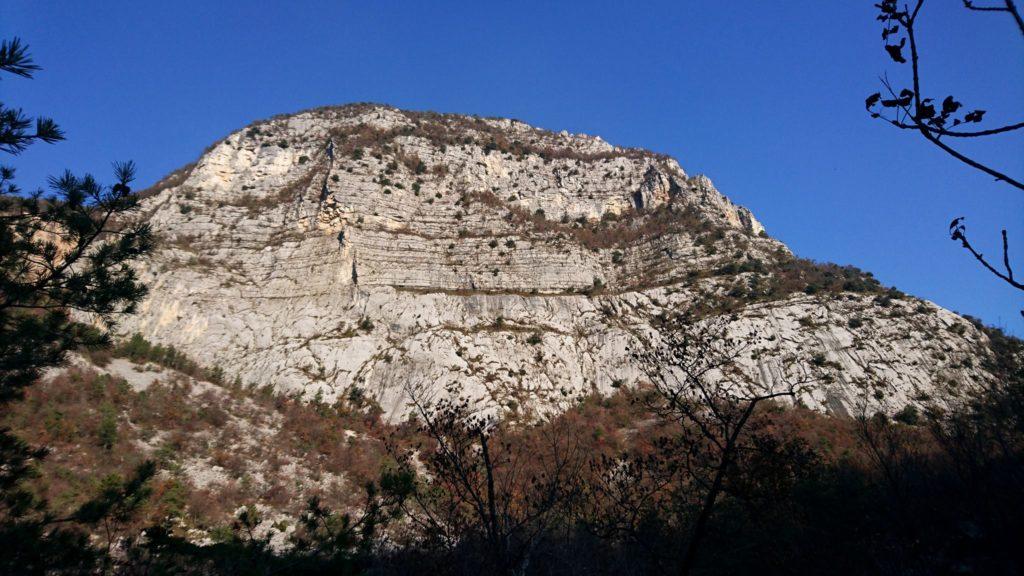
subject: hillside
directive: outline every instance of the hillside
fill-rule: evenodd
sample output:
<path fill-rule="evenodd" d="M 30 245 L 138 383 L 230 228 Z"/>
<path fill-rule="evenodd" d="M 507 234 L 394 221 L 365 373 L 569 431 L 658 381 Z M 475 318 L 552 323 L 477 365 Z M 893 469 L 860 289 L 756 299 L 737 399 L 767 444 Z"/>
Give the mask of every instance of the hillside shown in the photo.
<path fill-rule="evenodd" d="M 966 320 L 935 305 L 883 287 L 861 270 L 802 261 L 769 235 L 749 211 L 732 203 L 704 176 L 689 176 L 674 159 L 643 150 L 619 148 L 592 136 L 547 132 L 513 120 L 408 112 L 377 105 L 350 105 L 309 111 L 260 122 L 232 134 L 147 192 L 143 214 L 162 241 L 155 255 L 142 264 L 150 295 L 118 329 L 183 351 L 203 365 L 219 368 L 227 381 L 331 400 L 355 394 L 372 396 L 392 418 L 406 413 L 405 387 L 415 383 L 442 390 L 452 382 L 464 393 L 514 412 L 569 404 L 574 397 L 637 384 L 644 369 L 626 351 L 631 345 L 657 338 L 660 317 L 686 309 L 706 318 L 727 314 L 736 333 L 757 330 L 766 344 L 750 351 L 744 366 L 763 382 L 779 377 L 782 357 L 827 371 L 799 400 L 813 408 L 841 414 L 880 409 L 895 412 L 910 402 L 956 396 L 955 382 L 983 382 L 988 339 Z"/>

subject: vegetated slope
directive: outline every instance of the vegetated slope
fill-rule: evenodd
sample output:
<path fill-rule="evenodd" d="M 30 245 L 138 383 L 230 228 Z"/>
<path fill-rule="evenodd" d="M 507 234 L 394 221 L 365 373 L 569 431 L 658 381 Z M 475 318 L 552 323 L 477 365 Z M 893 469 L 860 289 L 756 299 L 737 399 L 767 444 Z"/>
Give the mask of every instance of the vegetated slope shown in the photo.
<path fill-rule="evenodd" d="M 411 450 L 420 481 L 429 484 L 437 469 L 429 468 L 436 443 L 417 422 L 385 423 L 373 401 L 355 394 L 332 403 L 286 395 L 269 387 L 237 387 L 170 347 L 155 346 L 136 335 L 109 353 L 77 355 L 70 366 L 50 371 L 0 421 L 22 438 L 51 450 L 30 489 L 49 500 L 53 511 L 62 518 L 146 459 L 157 464 L 151 494 L 133 514 L 91 533 L 95 542 L 130 546 L 140 529 L 156 526 L 204 548 L 185 560 L 190 563 L 222 559 L 230 568 L 245 558 L 275 560 L 258 554 L 265 536 L 272 551 L 285 552 L 303 541 L 302 513 L 309 498 L 341 514 L 359 515 L 367 490 Z M 1006 474 L 1006 451 L 1019 446 L 1012 421 L 990 419 L 1020 400 L 1013 383 L 1019 374 L 1020 342 L 989 330 L 998 353 L 991 369 L 1009 378 L 955 413 L 926 412 L 907 406 L 890 419 L 880 415 L 863 420 L 822 414 L 814 409 L 763 404 L 754 416 L 758 447 L 748 453 L 730 481 L 730 504 L 721 506 L 714 520 L 723 541 L 710 541 L 705 551 L 710 566 L 758 565 L 769 555 L 788 573 L 795 558 L 803 565 L 834 562 L 836 542 L 853 550 L 859 566 L 917 551 L 912 542 L 932 548 L 963 542 L 959 527 L 980 510 L 1019 523 L 1012 511 L 1019 494 Z M 587 397 L 545 422 L 499 427 L 491 441 L 517 453 L 535 455 L 521 472 L 526 479 L 559 451 L 572 446 L 581 476 L 572 481 L 592 489 L 565 518 L 572 529 L 555 522 L 538 562 L 570 563 L 588 573 L 640 564 L 640 570 L 661 573 L 664 566 L 652 566 L 648 546 L 677 552 L 689 529 L 666 522 L 646 532 L 643 547 L 613 539 L 594 539 L 593 529 L 608 521 L 629 531 L 636 519 L 624 521 L 617 490 L 608 491 L 609 468 L 631 463 L 652 473 L 633 476 L 637 492 L 655 499 L 633 502 L 654 515 L 673 515 L 675 492 L 664 490 L 665 475 L 694 474 L 675 443 L 684 438 L 678 422 L 661 418 L 651 389 L 640 388 Z M 406 516 L 389 525 L 384 547 L 373 548 L 383 573 L 410 573 L 424 561 Z M 971 521 L 984 528 L 984 537 L 971 537 L 969 551 L 997 545 L 995 554 L 964 554 L 975 562 L 997 562 L 1013 530 L 988 529 L 989 523 Z M 1009 444 L 978 442 L 981 427 Z M 755 550 L 735 549 L 735 526 Z M 1004 507 L 977 506 L 976 499 L 961 497 L 967 484 L 982 501 Z M 949 563 L 946 554 L 923 553 L 928 562 Z M 786 553 L 772 556 L 781 541 Z"/>
<path fill-rule="evenodd" d="M 894 412 L 911 401 L 956 394 L 956 383 L 986 378 L 987 339 L 970 322 L 933 304 L 886 289 L 860 270 L 798 260 L 745 210 L 721 195 L 706 177 L 687 175 L 672 158 L 642 150 L 615 147 L 596 137 L 547 132 L 514 120 L 407 112 L 376 104 L 312 110 L 257 123 L 216 143 L 196 163 L 177 172 L 147 192 L 143 213 L 163 241 L 155 256 L 142 266 L 152 293 L 121 329 L 184 351 L 205 366 L 217 366 L 230 381 L 333 399 L 355 393 L 377 398 L 389 417 L 406 412 L 405 387 L 423 384 L 442 391 L 452 381 L 466 394 L 513 411 L 566 405 L 578 395 L 635 384 L 644 371 L 625 350 L 643 338 L 657 340 L 660 317 L 685 309 L 706 316 L 729 314 L 736 334 L 756 330 L 764 340 L 745 359 L 746 368 L 766 383 L 780 376 L 784 357 L 826 372 L 800 399 L 809 406 L 842 413 L 881 408 Z"/>
<path fill-rule="evenodd" d="M 42 472 L 31 488 L 61 515 L 68 515 L 117 477 L 127 478 L 134 467 L 147 460 L 155 462 L 159 475 L 151 482 L 152 494 L 127 526 L 119 526 L 118 536 L 171 519 L 175 533 L 197 542 L 210 542 L 230 537 L 232 523 L 241 507 L 254 506 L 262 513 L 260 533 L 273 530 L 273 545 L 282 545 L 289 537 L 308 498 L 314 495 L 333 508 L 348 510 L 359 506 L 363 484 L 378 477 L 385 455 L 380 411 L 357 396 L 328 405 L 317 398 L 310 401 L 275 393 L 271 387 L 241 388 L 224 383 L 172 348 L 154 346 L 136 336 L 115 349 L 114 359 L 107 354 L 75 355 L 68 366 L 53 370 L 27 391 L 26 399 L 0 418 L 0 423 L 36 445 L 45 445 L 50 453 L 39 465 Z"/>

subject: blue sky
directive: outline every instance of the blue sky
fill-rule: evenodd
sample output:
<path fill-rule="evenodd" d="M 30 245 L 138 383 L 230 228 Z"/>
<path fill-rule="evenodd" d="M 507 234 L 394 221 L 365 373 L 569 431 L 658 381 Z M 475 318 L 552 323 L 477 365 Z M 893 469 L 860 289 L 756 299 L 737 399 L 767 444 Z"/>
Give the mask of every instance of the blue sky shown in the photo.
<path fill-rule="evenodd" d="M 135 159 L 143 186 L 195 158 L 208 144 L 256 119 L 321 105 L 370 100 L 412 109 L 512 117 L 546 128 L 596 134 L 615 144 L 646 147 L 675 156 L 689 173 L 705 173 L 733 200 L 749 207 L 774 235 L 804 257 L 856 265 L 874 272 L 883 282 L 1023 335 L 1024 295 L 987 274 L 945 235 L 951 218 L 966 215 L 971 236 L 986 254 L 997 255 L 999 228 L 1007 227 L 1024 277 L 1024 194 L 960 164 L 923 140 L 867 118 L 862 100 L 877 89 L 879 73 L 901 74 L 882 52 L 872 1 L 602 2 L 275 2 L 143 1 L 63 2 L 8 0 L 0 9 L 0 34 L 26 39 L 43 70 L 34 81 L 0 79 L 0 100 L 57 118 L 69 140 L 54 146 L 37 146 L 13 161 L 23 188 L 33 188 L 64 168 L 106 175 L 111 160 Z M 941 98 L 952 92 L 968 106 L 988 109 L 987 125 L 1020 120 L 1024 112 L 1024 42 L 1008 17 L 966 12 L 954 0 L 930 1 L 919 25 L 926 91 Z M 1024 176 L 1023 135 L 972 143 L 968 151 L 1017 176 Z"/>

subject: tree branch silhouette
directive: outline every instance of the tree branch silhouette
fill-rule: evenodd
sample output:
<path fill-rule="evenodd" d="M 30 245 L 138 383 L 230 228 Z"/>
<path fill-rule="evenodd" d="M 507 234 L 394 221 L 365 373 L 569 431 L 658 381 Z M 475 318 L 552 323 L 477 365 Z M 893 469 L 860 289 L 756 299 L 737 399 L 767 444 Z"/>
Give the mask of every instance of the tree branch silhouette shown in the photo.
<path fill-rule="evenodd" d="M 971 0 L 963 0 L 963 4 L 968 10 L 994 12 L 1006 12 L 1011 14 L 1014 18 L 1022 34 L 1024 34 L 1024 21 L 1013 0 L 1005 0 L 1004 6 L 975 6 Z"/>
<path fill-rule="evenodd" d="M 971 245 L 966 236 L 966 229 L 963 216 L 954 219 L 950 226 L 951 239 L 955 241 L 960 241 L 963 247 L 969 251 L 983 266 L 995 275 L 1017 289 L 1024 290 L 1024 284 L 1016 280 L 1009 259 L 1007 233 L 1005 229 L 1001 231 L 1002 241 L 1002 255 L 1004 272 L 997 269 L 985 259 L 984 255 L 980 253 Z"/>
<path fill-rule="evenodd" d="M 900 129 L 916 131 L 926 140 L 959 161 L 1019 190 L 1024 191 L 1024 182 L 960 151 L 945 142 L 943 138 L 980 138 L 1012 133 L 1024 128 L 1024 122 L 1011 123 L 995 128 L 972 130 L 952 129 L 959 126 L 981 123 L 987 110 L 976 109 L 966 112 L 961 102 L 951 95 L 945 97 L 940 103 L 922 94 L 922 81 L 919 64 L 921 59 L 916 32 L 917 18 L 924 5 L 924 0 L 917 0 L 912 9 L 905 5 L 901 8 L 896 0 L 883 0 L 875 6 L 880 10 L 877 19 L 883 24 L 882 36 L 884 49 L 896 64 L 910 64 L 911 87 L 897 90 L 885 75 L 880 80 L 889 98 L 877 92 L 867 97 L 864 104 L 872 118 L 878 118 Z M 950 228 L 951 239 L 959 242 L 983 267 L 1014 288 L 1024 291 L 1024 285 L 1015 279 L 1010 262 L 1006 229 L 1002 231 L 1002 271 L 990 262 L 967 240 L 964 217 L 953 219 Z M 1013 17 L 1023 37 L 1024 22 L 1014 0 L 1004 0 L 1003 5 L 977 6 L 970 0 L 963 0 L 964 7 L 970 11 L 1007 13 Z M 904 54 L 904 48 L 909 49 L 909 61 Z"/>

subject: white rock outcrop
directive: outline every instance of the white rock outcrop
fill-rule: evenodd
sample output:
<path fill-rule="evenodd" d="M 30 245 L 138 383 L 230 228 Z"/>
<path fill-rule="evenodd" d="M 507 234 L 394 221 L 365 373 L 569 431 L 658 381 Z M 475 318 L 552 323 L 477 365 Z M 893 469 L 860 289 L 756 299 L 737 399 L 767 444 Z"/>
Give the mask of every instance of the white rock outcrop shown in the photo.
<path fill-rule="evenodd" d="M 643 371 L 625 351 L 641 334 L 656 335 L 658 315 L 700 304 L 712 312 L 730 310 L 737 329 L 756 328 L 778 351 L 828 365 L 833 376 L 806 392 L 803 402 L 838 413 L 857 410 L 864 399 L 889 410 L 926 397 L 954 394 L 956 383 L 982 380 L 987 338 L 966 320 L 927 302 L 854 291 L 784 291 L 770 296 L 763 287 L 778 276 L 774 263 L 791 258 L 787 248 L 769 237 L 751 212 L 730 202 L 703 176 L 689 177 L 673 159 L 648 152 L 615 147 L 596 137 L 546 132 L 512 120 L 405 112 L 384 106 L 355 105 L 304 112 L 259 123 L 228 136 L 145 200 L 143 213 L 163 242 L 142 272 L 151 295 L 119 329 L 177 348 L 243 382 L 338 398 L 356 387 L 375 396 L 391 416 L 406 410 L 403 390 L 411 381 L 441 388 L 454 380 L 466 393 L 512 409 L 560 405 L 582 392 L 605 391 L 635 382 Z M 748 359 L 752 375 L 771 379 L 773 353 Z"/>

